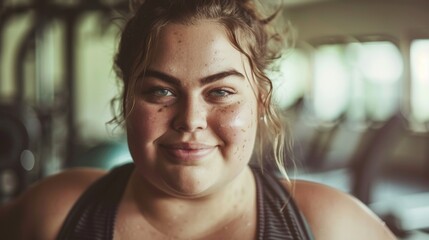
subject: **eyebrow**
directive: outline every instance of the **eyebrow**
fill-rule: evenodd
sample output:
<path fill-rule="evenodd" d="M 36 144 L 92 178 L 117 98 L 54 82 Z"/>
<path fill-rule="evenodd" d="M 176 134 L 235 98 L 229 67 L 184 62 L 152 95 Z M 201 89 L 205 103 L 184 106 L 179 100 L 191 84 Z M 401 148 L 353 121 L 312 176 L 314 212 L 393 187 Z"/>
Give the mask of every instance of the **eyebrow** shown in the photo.
<path fill-rule="evenodd" d="M 245 76 L 239 72 L 233 69 L 229 69 L 231 70 L 228 70 L 213 74 L 199 79 L 200 84 L 203 85 L 211 83 L 225 78 L 231 76 L 235 76 L 245 80 Z M 157 70 L 149 69 L 145 72 L 145 77 L 153 77 L 169 83 L 174 85 L 179 86 L 181 85 L 181 81 L 177 78 Z"/>

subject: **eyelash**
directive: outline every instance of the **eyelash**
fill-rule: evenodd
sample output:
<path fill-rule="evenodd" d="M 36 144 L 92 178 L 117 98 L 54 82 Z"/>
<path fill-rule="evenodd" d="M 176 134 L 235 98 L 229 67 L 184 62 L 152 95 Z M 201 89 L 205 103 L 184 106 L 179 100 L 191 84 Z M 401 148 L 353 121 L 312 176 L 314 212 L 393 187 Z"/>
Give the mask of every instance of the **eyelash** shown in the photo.
<path fill-rule="evenodd" d="M 157 103 L 165 103 L 171 101 L 175 96 L 174 92 L 171 90 L 167 88 L 163 87 L 152 87 L 142 93 L 145 98 L 150 102 Z"/>
<path fill-rule="evenodd" d="M 156 102 L 154 103 L 162 102 L 162 103 L 173 100 L 177 95 L 175 94 L 173 90 L 163 87 L 153 87 L 143 92 L 143 95 L 151 102 Z M 207 96 L 209 100 L 216 101 L 220 101 L 225 100 L 233 95 L 237 93 L 235 90 L 228 88 L 217 88 L 219 89 L 214 89 L 209 91 Z"/>
<path fill-rule="evenodd" d="M 164 88 L 156 88 L 158 89 L 154 89 L 151 91 L 153 95 L 154 95 L 158 97 L 167 97 L 175 95 L 168 89 Z M 168 91 L 170 95 L 165 95 L 159 92 L 161 92 L 161 91 L 165 93 L 167 91 Z"/>
<path fill-rule="evenodd" d="M 236 92 L 232 90 L 228 89 L 216 89 L 209 92 L 210 95 L 214 94 L 212 93 L 216 94 L 221 92 L 224 94 L 215 96 L 213 97 L 221 98 L 225 98 L 230 97 L 230 96 L 235 94 Z"/>

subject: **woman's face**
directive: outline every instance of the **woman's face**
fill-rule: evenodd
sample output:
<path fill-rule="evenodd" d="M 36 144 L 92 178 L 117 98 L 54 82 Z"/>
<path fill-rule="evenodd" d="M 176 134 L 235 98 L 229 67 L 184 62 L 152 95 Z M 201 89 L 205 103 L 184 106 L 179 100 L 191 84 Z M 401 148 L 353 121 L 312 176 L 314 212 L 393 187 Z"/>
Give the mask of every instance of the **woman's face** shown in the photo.
<path fill-rule="evenodd" d="M 207 195 L 219 189 L 239 175 L 247 165 L 253 151 L 257 127 L 257 97 L 249 64 L 244 55 L 234 48 L 229 41 L 225 31 L 218 23 L 207 21 L 200 21 L 192 25 L 170 24 L 162 29 L 154 54 L 154 58 L 147 71 L 145 78 L 138 80 L 134 105 L 129 104 L 127 111 L 131 111 L 126 121 L 129 145 L 138 173 L 148 182 L 157 188 L 170 195 L 189 198 Z"/>

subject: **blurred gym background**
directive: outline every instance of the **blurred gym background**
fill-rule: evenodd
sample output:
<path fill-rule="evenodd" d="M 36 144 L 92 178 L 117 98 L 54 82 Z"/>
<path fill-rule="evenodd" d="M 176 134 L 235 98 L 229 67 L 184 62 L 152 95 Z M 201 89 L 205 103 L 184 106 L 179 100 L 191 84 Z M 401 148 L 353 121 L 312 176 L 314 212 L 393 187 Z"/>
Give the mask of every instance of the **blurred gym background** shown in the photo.
<path fill-rule="evenodd" d="M 262 4 L 281 3 L 286 7 L 284 19 L 292 23 L 296 39 L 294 49 L 287 50 L 276 66 L 280 71 L 269 73 L 274 80 L 276 102 L 283 110 L 288 119 L 295 142 L 294 157 L 285 160 L 292 177 L 321 182 L 350 193 L 365 203 L 381 217 L 400 239 L 416 240 L 429 238 L 429 0 L 269 0 Z M 2 0 L 0 4 L 0 202 L 5 202 L 15 197 L 33 182 L 67 168 L 78 166 L 89 166 L 107 169 L 130 160 L 122 128 L 106 124 L 112 118 L 110 101 L 118 92 L 116 77 L 112 67 L 120 30 L 129 6 L 127 0 Z"/>

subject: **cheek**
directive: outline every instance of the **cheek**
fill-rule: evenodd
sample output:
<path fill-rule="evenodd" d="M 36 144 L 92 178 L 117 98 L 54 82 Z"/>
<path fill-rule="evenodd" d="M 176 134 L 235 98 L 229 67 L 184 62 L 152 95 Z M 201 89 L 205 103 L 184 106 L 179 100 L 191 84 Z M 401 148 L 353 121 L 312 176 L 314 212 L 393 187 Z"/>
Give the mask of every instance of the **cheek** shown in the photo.
<path fill-rule="evenodd" d="M 242 103 L 238 103 L 237 105 L 223 109 L 217 109 L 215 112 L 219 122 L 218 134 L 222 139 L 226 146 L 230 148 L 235 152 L 252 152 L 256 135 L 257 126 L 256 122 L 257 118 L 256 113 L 256 107 Z M 245 151 L 242 150 L 244 147 Z"/>
<path fill-rule="evenodd" d="M 167 117 L 163 108 L 161 112 L 158 108 L 140 106 L 136 105 L 126 120 L 127 133 L 128 137 L 129 145 L 140 148 L 150 145 L 165 131 L 166 126 L 168 126 Z"/>

